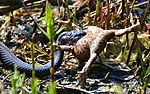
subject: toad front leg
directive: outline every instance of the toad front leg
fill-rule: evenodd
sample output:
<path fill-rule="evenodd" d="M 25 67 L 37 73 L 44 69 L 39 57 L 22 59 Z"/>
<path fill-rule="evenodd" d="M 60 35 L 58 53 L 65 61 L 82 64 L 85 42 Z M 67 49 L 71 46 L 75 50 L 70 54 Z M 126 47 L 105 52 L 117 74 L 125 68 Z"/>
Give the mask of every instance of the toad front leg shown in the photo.
<path fill-rule="evenodd" d="M 97 56 L 97 54 L 95 53 L 91 53 L 90 59 L 88 60 L 82 70 L 83 71 L 79 71 L 78 74 L 77 78 L 78 82 L 77 86 L 78 85 L 82 86 L 80 87 L 83 88 L 86 86 L 86 76 L 88 72 L 89 68 L 92 64 L 96 58 Z"/>
<path fill-rule="evenodd" d="M 92 64 L 96 59 L 98 54 L 102 51 L 103 51 L 104 47 L 106 46 L 106 42 L 104 38 L 103 37 L 99 38 L 100 37 L 97 37 L 93 38 L 90 42 L 90 57 L 83 68 L 82 69 L 82 70 L 78 72 L 77 81 L 78 79 L 78 85 L 80 85 L 82 89 L 83 88 L 86 86 L 86 74 L 87 76 L 89 69 L 90 71 L 90 67 Z"/>

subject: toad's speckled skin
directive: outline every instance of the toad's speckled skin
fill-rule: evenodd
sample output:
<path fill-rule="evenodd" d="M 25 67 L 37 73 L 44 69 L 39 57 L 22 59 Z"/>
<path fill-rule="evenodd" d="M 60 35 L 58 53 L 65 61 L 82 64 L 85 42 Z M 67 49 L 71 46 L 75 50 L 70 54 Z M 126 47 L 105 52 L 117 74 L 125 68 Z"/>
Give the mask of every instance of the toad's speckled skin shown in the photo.
<path fill-rule="evenodd" d="M 82 71 L 78 72 L 78 77 L 77 77 L 79 85 L 81 85 L 83 88 L 85 85 L 86 79 L 86 75 L 89 69 L 89 68 L 91 65 L 95 60 L 97 56 L 97 55 L 101 53 L 105 47 L 107 42 L 115 36 L 120 36 L 126 33 L 131 31 L 139 26 L 139 22 L 136 22 L 138 23 L 128 28 L 116 30 L 104 30 L 95 26 L 89 26 L 84 30 L 82 30 L 86 32 L 86 35 L 77 41 L 73 46 L 72 52 L 75 57 L 81 62 L 86 62 L 85 66 L 83 67 Z"/>

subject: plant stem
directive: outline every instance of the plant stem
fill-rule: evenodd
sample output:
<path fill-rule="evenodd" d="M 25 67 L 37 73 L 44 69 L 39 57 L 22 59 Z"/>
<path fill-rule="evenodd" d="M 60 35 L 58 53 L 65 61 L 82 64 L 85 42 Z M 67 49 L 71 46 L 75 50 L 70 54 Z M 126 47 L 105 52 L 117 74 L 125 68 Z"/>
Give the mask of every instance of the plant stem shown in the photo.
<path fill-rule="evenodd" d="M 97 17 L 101 18 L 100 17 L 100 14 L 101 10 L 100 12 L 101 8 L 100 10 L 101 2 L 101 0 L 97 0 L 96 9 L 96 17 L 95 15 L 93 25 L 95 25 L 97 21 Z M 90 22 L 90 21 L 89 20 L 89 22 Z"/>
<path fill-rule="evenodd" d="M 129 1 L 125 0 L 126 6 L 126 26 L 124 27 L 128 27 L 129 21 L 129 17 L 128 19 L 129 12 L 128 14 L 129 10 L 128 6 L 128 2 Z M 130 34 L 126 33 L 126 39 L 127 49 L 129 49 L 129 35 Z"/>
<path fill-rule="evenodd" d="M 71 18 L 70 11 L 68 5 L 68 0 L 65 0 L 65 7 L 66 5 L 68 19 L 70 20 L 70 22 L 68 26 L 69 30 L 72 30 L 72 25 L 71 21 L 72 23 Z"/>
<path fill-rule="evenodd" d="M 109 4 L 109 0 L 106 0 L 107 10 L 107 16 L 106 27 L 107 31 L 110 25 L 110 9 Z"/>

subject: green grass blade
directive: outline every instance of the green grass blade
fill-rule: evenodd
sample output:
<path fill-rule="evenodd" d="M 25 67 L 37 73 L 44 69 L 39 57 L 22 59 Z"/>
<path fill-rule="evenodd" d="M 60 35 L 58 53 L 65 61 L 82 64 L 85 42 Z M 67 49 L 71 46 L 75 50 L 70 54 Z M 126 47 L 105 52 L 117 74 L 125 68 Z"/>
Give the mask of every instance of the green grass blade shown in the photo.
<path fill-rule="evenodd" d="M 54 41 L 52 37 L 54 37 L 54 31 L 53 24 L 54 26 L 52 15 L 52 11 L 50 3 L 49 4 L 47 0 L 46 5 L 46 14 L 47 28 L 47 34 L 50 35 L 48 36 L 52 38 L 50 38 L 51 40 L 49 41 L 53 42 Z"/>

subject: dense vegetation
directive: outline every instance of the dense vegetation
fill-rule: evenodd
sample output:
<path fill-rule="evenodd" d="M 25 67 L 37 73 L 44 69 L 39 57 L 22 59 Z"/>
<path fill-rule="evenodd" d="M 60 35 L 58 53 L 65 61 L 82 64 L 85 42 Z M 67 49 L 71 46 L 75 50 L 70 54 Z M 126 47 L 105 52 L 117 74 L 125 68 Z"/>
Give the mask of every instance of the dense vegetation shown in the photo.
<path fill-rule="evenodd" d="M 73 4 L 71 0 L 61 0 L 65 2 L 58 3 L 60 2 L 55 3 L 51 0 L 49 4 L 47 0 L 42 0 L 38 2 L 34 2 L 34 0 L 30 0 L 30 2 L 26 2 L 29 0 L 20 1 L 19 3 L 12 0 L 9 1 L 14 3 L 10 5 L 6 4 L 7 0 L 2 0 L 0 6 L 0 40 L 6 44 L 13 52 L 17 57 L 23 61 L 29 62 L 33 64 L 32 78 L 29 78 L 22 74 L 17 71 L 17 64 L 14 70 L 14 72 L 3 69 L 3 64 L 1 64 L 0 75 L 0 92 L 3 94 L 11 93 L 9 94 L 29 94 L 27 93 L 38 94 L 48 93 L 52 94 L 57 93 L 80 94 L 81 92 L 88 93 L 116 93 L 120 94 L 124 93 L 135 94 L 150 94 L 150 0 L 146 1 L 147 0 L 112 0 L 77 0 Z M 123 29 L 131 26 L 137 23 L 137 18 L 140 22 L 140 26 L 132 32 L 119 37 L 116 37 L 109 42 L 107 42 L 107 45 L 103 51 L 99 56 L 96 61 L 96 63 L 92 66 L 87 78 L 87 84 L 86 88 L 82 89 L 76 86 L 76 72 L 81 69 L 79 65 L 78 61 L 70 52 L 66 52 L 61 66 L 58 71 L 54 72 L 54 66 L 52 66 L 51 71 L 51 77 L 47 77 L 44 79 L 37 79 L 34 75 L 34 65 L 46 64 L 46 62 L 54 59 L 53 54 L 55 47 L 53 44 L 60 33 L 66 31 L 70 31 L 76 29 L 83 29 L 87 26 L 96 26 L 101 28 L 105 30 L 118 29 Z"/>

